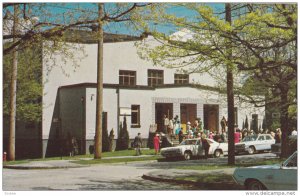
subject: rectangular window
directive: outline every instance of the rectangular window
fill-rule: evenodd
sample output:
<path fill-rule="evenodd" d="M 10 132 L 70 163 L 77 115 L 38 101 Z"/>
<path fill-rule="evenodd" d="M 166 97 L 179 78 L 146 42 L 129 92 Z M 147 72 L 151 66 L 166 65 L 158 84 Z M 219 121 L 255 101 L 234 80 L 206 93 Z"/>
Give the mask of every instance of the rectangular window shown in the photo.
<path fill-rule="evenodd" d="M 134 128 L 139 128 L 140 126 L 140 105 L 132 105 L 131 108 L 131 127 Z"/>
<path fill-rule="evenodd" d="M 164 81 L 164 75 L 163 70 L 148 70 L 148 86 L 155 86 L 162 85 Z"/>
<path fill-rule="evenodd" d="M 130 71 L 124 70 L 120 70 L 119 73 L 119 84 L 122 85 L 131 86 L 135 86 L 136 84 L 136 71 Z"/>
<path fill-rule="evenodd" d="M 174 77 L 174 83 L 177 84 L 188 84 L 189 82 L 189 75 L 187 74 L 175 74 Z"/>

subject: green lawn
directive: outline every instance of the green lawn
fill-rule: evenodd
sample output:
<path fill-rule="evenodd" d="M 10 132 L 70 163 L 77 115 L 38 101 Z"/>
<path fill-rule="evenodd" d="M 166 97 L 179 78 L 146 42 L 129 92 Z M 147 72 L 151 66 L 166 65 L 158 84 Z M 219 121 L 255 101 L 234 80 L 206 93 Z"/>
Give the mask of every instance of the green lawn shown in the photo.
<path fill-rule="evenodd" d="M 81 164 L 87 164 L 106 163 L 127 162 L 133 161 L 150 160 L 157 160 L 159 156 L 151 157 L 137 157 L 139 156 L 132 158 L 123 158 L 117 159 L 119 158 L 114 158 L 114 160 L 80 160 L 83 159 L 88 158 L 93 159 L 95 155 L 91 154 L 86 154 L 88 155 L 79 155 L 71 157 L 69 156 L 57 157 L 53 157 L 37 159 L 28 159 L 11 161 L 3 162 L 3 165 L 13 165 L 18 164 L 27 163 L 31 161 L 39 161 L 60 160 L 72 160 L 76 161 Z M 129 156 L 135 156 L 136 153 L 135 150 L 121 150 L 123 151 L 105 152 L 102 153 L 102 157 L 110 157 Z M 145 148 L 145 150 L 141 150 L 143 156 L 144 155 L 154 155 L 155 153 L 153 149 L 146 150 Z"/>
<path fill-rule="evenodd" d="M 187 176 L 177 177 L 176 180 L 184 180 L 198 182 L 206 183 L 210 183 L 214 182 L 214 183 L 218 182 L 220 183 L 224 182 L 228 183 L 229 182 L 233 182 L 233 179 L 231 175 L 218 173 L 214 173 L 212 174 L 205 174 L 191 175 Z"/>
<path fill-rule="evenodd" d="M 234 165 L 231 166 L 227 165 L 199 165 L 183 166 L 179 166 L 175 168 L 177 169 L 196 170 L 212 170 L 219 169 L 230 168 L 243 167 L 247 167 L 261 165 L 266 165 L 279 164 L 283 162 L 283 159 L 279 159 L 275 158 L 277 159 L 272 159 L 263 161 L 248 163 L 238 163 Z"/>
<path fill-rule="evenodd" d="M 99 159 L 81 160 L 75 160 L 71 162 L 84 165 L 99 164 L 116 163 L 124 163 L 126 164 L 127 162 L 144 161 L 155 160 L 159 159 L 159 156 L 143 157 L 142 157 L 136 156 L 138 157 L 123 158 L 105 159 Z"/>

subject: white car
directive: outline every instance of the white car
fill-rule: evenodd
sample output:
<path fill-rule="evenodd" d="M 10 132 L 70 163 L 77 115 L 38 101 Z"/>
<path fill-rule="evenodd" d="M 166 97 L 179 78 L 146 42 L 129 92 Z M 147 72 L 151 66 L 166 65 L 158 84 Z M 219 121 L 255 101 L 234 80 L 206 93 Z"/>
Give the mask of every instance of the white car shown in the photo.
<path fill-rule="evenodd" d="M 259 134 L 257 135 L 246 136 L 240 143 L 236 143 L 235 146 L 235 153 L 247 152 L 250 154 L 252 154 L 256 152 L 257 151 L 263 151 L 267 150 L 270 151 L 271 149 L 271 145 L 276 143 L 273 137 L 269 134 Z"/>
<path fill-rule="evenodd" d="M 244 185 L 249 190 L 297 190 L 297 150 L 282 164 L 276 165 L 271 165 L 259 166 L 243 168 L 239 168 L 235 169 L 233 177 L 237 184 Z"/>
<path fill-rule="evenodd" d="M 205 151 L 202 147 L 202 143 L 200 139 L 187 139 L 178 145 L 178 146 L 174 147 L 162 148 L 161 151 L 161 155 L 167 158 L 174 158 L 172 157 L 184 158 L 185 160 L 189 160 L 192 156 L 196 157 L 197 156 L 203 156 L 205 155 Z M 214 155 L 215 157 L 219 157 L 222 155 L 227 155 L 228 153 L 228 144 L 226 143 L 219 143 L 211 139 L 207 139 L 207 140 L 210 145 L 209 151 L 209 155 Z"/>

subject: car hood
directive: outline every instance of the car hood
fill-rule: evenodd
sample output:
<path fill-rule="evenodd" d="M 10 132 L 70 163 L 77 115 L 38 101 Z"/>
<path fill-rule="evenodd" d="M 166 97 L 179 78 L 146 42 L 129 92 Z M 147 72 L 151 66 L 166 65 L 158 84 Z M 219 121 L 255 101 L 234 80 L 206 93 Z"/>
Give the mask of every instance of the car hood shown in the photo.
<path fill-rule="evenodd" d="M 185 147 L 183 146 L 178 146 L 174 147 L 166 147 L 161 149 L 161 151 L 172 150 L 181 149 Z"/>
<path fill-rule="evenodd" d="M 272 165 L 263 165 L 257 166 L 247 167 L 249 170 L 249 168 L 258 169 L 280 169 L 281 165 L 279 164 L 276 164 Z"/>

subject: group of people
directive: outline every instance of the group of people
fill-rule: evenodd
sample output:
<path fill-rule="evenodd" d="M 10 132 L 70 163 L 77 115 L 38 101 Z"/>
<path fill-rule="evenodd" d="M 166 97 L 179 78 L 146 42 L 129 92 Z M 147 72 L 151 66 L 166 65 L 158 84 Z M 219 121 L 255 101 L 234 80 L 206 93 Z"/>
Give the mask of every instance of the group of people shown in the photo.
<path fill-rule="evenodd" d="M 181 123 L 177 114 L 173 119 L 169 119 L 166 114 L 165 116 L 164 114 L 164 133 L 169 135 L 170 136 L 174 136 L 180 140 L 182 139 L 181 135 L 183 134 L 183 128 L 181 127 Z M 195 124 L 191 124 L 191 122 L 187 122 L 186 127 L 186 133 L 188 134 L 188 138 L 192 138 L 197 137 L 198 133 L 199 133 L 204 130 L 203 129 L 202 122 L 201 118 L 197 118 L 194 123 Z"/>
<path fill-rule="evenodd" d="M 200 138 L 205 144 L 206 138 L 214 140 L 217 142 L 222 143 L 222 142 L 227 143 L 228 141 L 227 122 L 225 117 L 223 116 L 220 123 L 221 125 L 221 131 L 212 131 L 205 129 L 203 129 L 202 124 L 201 118 L 197 118 L 194 122 L 193 125 L 189 122 L 187 122 L 186 129 L 186 134 L 184 134 L 178 115 L 177 115 L 172 119 L 168 120 L 167 115 L 164 115 L 164 128 L 163 133 L 171 137 L 173 136 L 178 139 L 180 144 L 184 139 Z M 255 135 L 256 134 L 253 130 L 249 130 L 245 129 L 241 130 L 237 127 L 235 127 L 234 139 L 234 143 L 238 143 L 242 140 L 247 136 Z M 159 154 L 159 150 L 162 143 L 162 135 L 156 133 L 153 139 L 153 145 L 155 150 L 155 154 Z M 138 133 L 134 140 L 134 146 L 136 149 L 136 154 L 140 156 L 141 152 L 140 149 L 142 145 L 142 140 L 141 135 L 142 134 Z M 275 132 L 266 130 L 264 131 L 259 131 L 262 133 L 270 133 L 277 143 L 281 143 L 281 131 L 279 127 Z M 290 135 L 297 135 L 297 131 L 294 130 Z M 206 146 L 208 145 L 203 145 Z"/>

